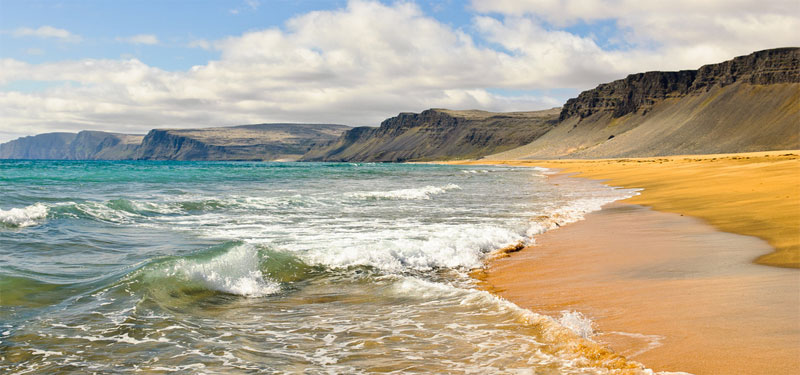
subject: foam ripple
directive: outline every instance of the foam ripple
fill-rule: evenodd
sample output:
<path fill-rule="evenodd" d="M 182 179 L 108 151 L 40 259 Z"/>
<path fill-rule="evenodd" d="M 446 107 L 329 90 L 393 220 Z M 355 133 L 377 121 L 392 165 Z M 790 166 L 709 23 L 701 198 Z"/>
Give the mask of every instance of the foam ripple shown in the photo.
<path fill-rule="evenodd" d="M 437 230 L 426 233 L 407 234 L 392 238 L 389 233 L 380 232 L 363 234 L 358 241 L 352 241 L 352 237 L 344 237 L 329 239 L 326 246 L 310 252 L 306 252 L 304 258 L 310 263 L 335 268 L 341 268 L 355 266 L 371 266 L 386 272 L 427 271 L 440 268 L 457 269 L 469 269 L 480 267 L 486 254 L 496 249 L 505 247 L 522 241 L 524 237 L 512 230 L 493 226 L 475 225 L 473 226 L 449 226 L 435 227 Z"/>
<path fill-rule="evenodd" d="M 385 191 L 358 192 L 347 194 L 351 197 L 368 200 L 424 200 L 431 199 L 432 196 L 444 193 L 453 190 L 461 190 L 461 187 L 455 184 L 449 184 L 442 186 L 432 186 L 430 185 L 418 188 L 401 189 Z"/>
<path fill-rule="evenodd" d="M 0 210 L 0 223 L 6 226 L 13 227 L 26 227 L 36 225 L 40 223 L 42 219 L 46 218 L 48 211 L 48 207 L 41 203 L 35 203 L 35 204 L 27 206 L 23 208 L 13 208 L 9 210 Z"/>
<path fill-rule="evenodd" d="M 260 259 L 256 248 L 248 244 L 239 244 L 222 254 L 207 260 L 187 259 L 180 259 L 167 270 L 168 275 L 183 277 L 195 282 L 199 282 L 210 289 L 227 293 L 250 297 L 259 297 L 274 294 L 280 291 L 280 284 L 265 277 L 259 267 Z"/>

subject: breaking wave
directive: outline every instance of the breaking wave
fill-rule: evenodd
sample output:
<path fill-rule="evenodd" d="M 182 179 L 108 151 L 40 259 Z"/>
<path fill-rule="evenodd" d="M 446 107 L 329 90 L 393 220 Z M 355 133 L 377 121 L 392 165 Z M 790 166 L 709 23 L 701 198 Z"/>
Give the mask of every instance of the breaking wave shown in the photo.
<path fill-rule="evenodd" d="M 248 297 L 262 297 L 280 292 L 281 288 L 280 283 L 267 277 L 261 270 L 262 259 L 256 246 L 243 243 L 223 246 L 221 251 L 215 248 L 211 252 L 178 259 L 158 266 L 153 270 L 147 271 L 146 278 L 151 284 L 159 288 L 165 288 L 171 279 L 179 284 L 174 288 L 187 287 L 200 287 L 215 291 Z"/>
<path fill-rule="evenodd" d="M 427 186 L 419 188 L 402 189 L 386 191 L 358 192 L 348 194 L 350 197 L 369 200 L 424 200 L 431 199 L 432 196 L 444 193 L 453 190 L 461 190 L 460 186 L 453 184 L 449 184 L 447 185 L 438 187 L 436 186 Z"/>
<path fill-rule="evenodd" d="M 36 225 L 48 216 L 48 207 L 40 203 L 35 203 L 35 204 L 27 206 L 23 208 L 14 208 L 7 210 L 0 210 L 0 223 L 8 227 L 26 227 Z"/>

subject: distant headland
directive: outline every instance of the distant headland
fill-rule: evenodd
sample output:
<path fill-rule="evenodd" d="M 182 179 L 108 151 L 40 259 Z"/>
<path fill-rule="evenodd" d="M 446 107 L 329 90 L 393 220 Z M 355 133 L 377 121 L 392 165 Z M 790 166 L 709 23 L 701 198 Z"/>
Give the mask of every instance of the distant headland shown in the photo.
<path fill-rule="evenodd" d="M 327 124 L 266 124 L 194 129 L 153 129 L 146 136 L 92 131 L 73 133 L 47 133 L 17 139 L 0 145 L 0 159 L 139 160 L 245 160 L 362 161 L 389 162 L 468 159 L 535 159 L 637 157 L 765 151 L 800 148 L 800 48 L 792 47 L 759 51 L 716 64 L 705 65 L 696 70 L 640 73 L 587 90 L 566 102 L 562 108 L 528 112 L 496 113 L 474 110 L 429 109 L 420 113 L 403 113 L 382 122 L 379 127 L 355 127 Z"/>

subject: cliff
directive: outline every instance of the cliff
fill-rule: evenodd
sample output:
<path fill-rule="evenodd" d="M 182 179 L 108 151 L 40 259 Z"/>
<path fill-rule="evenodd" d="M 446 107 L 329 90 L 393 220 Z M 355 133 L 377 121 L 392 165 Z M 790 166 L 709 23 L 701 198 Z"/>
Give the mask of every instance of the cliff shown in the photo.
<path fill-rule="evenodd" d="M 145 136 L 134 158 L 148 160 L 296 160 L 308 151 L 311 147 L 320 143 L 330 142 L 350 127 L 342 125 L 322 124 L 261 124 L 229 127 L 190 129 L 153 129 Z"/>
<path fill-rule="evenodd" d="M 578 97 L 567 101 L 559 116 L 559 124 L 546 134 L 523 147 L 487 157 L 491 159 L 640 157 L 685 154 L 727 153 L 790 149 L 800 149 L 800 48 L 782 48 L 756 52 L 717 64 L 705 65 L 696 70 L 672 72 L 649 72 L 630 75 L 624 79 L 600 85 L 594 89 L 582 92 Z"/>
<path fill-rule="evenodd" d="M 388 162 L 476 158 L 520 146 L 530 142 L 545 133 L 554 125 L 558 115 L 558 109 L 533 112 L 495 113 L 480 111 L 456 111 L 441 109 L 431 109 L 418 113 L 403 113 L 382 122 L 379 127 L 360 127 L 349 130 L 333 142 L 313 148 L 300 160 L 307 161 L 355 161 Z"/>
<path fill-rule="evenodd" d="M 80 131 L 69 147 L 69 159 L 80 160 L 123 160 L 132 158 L 143 138 L 143 135 L 134 135 L 114 133 L 109 133 L 97 131 Z"/>
<path fill-rule="evenodd" d="M 259 124 L 228 127 L 193 129 L 152 129 L 146 136 L 92 131 L 82 131 L 78 133 L 47 133 L 18 139 L 0 145 L 0 159 L 49 159 L 72 160 L 130 160 L 134 159 L 163 160 L 297 160 L 314 145 L 332 141 L 349 127 L 341 125 L 313 124 Z"/>
<path fill-rule="evenodd" d="M 6 143 L 0 144 L 0 159 L 48 159 L 71 160 L 90 160 L 97 159 L 118 160 L 131 158 L 143 136 L 95 131 L 82 131 L 78 133 L 47 133 L 34 136 L 24 137 Z"/>
<path fill-rule="evenodd" d="M 746 56 L 741 56 L 722 63 L 703 66 L 697 70 L 687 70 L 675 72 L 651 72 L 632 74 L 624 79 L 601 85 L 594 89 L 583 92 L 576 98 L 569 99 L 563 107 L 559 120 L 563 121 L 575 116 L 585 118 L 597 113 L 608 112 L 615 118 L 639 111 L 645 113 L 657 103 L 667 98 L 681 97 L 708 91 L 717 86 L 722 87 L 738 82 L 751 84 L 766 85 L 781 83 L 800 83 L 800 67 L 798 63 L 798 49 L 794 47 L 760 51 Z"/>
<path fill-rule="evenodd" d="M 474 110 L 462 111 L 431 109 L 418 113 L 403 113 L 382 122 L 379 127 L 350 128 L 342 125 L 266 124 L 204 129 L 154 129 L 144 137 L 104 132 L 52 133 L 22 138 L 0 145 L 0 158 L 49 159 L 246 160 L 365 161 L 390 162 L 478 158 L 499 159 L 521 159 L 641 157 L 686 154 L 701 154 L 800 149 L 800 48 L 782 48 L 760 51 L 720 63 L 703 66 L 696 70 L 640 73 L 587 90 L 566 102 L 563 108 L 532 112 L 494 113 Z"/>

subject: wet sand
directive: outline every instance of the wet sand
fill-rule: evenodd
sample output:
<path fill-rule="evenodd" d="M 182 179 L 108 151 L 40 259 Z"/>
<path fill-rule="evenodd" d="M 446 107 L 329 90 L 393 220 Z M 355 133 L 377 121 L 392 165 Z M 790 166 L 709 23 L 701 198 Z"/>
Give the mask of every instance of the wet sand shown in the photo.
<path fill-rule="evenodd" d="M 534 311 L 557 315 L 563 310 L 581 311 L 596 322 L 597 340 L 607 343 L 612 349 L 655 370 L 684 371 L 699 374 L 796 374 L 800 364 L 800 269 L 800 232 L 800 158 L 797 151 L 779 152 L 638 159 L 537 161 L 510 161 L 491 164 L 535 165 L 555 168 L 584 177 L 603 179 L 610 185 L 644 189 L 641 195 L 588 215 L 586 219 L 541 235 L 534 246 L 490 262 L 482 275 L 486 289 Z"/>
<path fill-rule="evenodd" d="M 800 185 L 800 150 L 733 154 L 676 156 L 652 158 L 622 159 L 524 161 L 492 161 L 491 164 L 501 164 L 555 168 L 565 173 L 573 173 L 577 176 L 602 180 L 610 185 L 645 189 L 641 195 L 626 201 L 651 207 L 659 211 L 679 213 L 700 218 L 722 231 L 758 237 L 767 241 L 775 250 L 754 259 L 757 263 L 781 267 L 800 268 Z M 484 164 L 487 162 L 473 161 L 465 164 Z"/>
<path fill-rule="evenodd" d="M 537 244 L 510 256 L 492 261 L 484 275 L 485 286 L 494 293 L 530 310 L 557 316 L 564 310 L 580 311 L 596 323 L 596 340 L 607 343 L 616 352 L 658 371 L 684 371 L 697 374 L 795 374 L 800 365 L 800 274 L 797 270 L 756 265 L 749 262 L 753 257 L 770 250 L 768 244 L 756 238 L 721 232 L 695 218 L 654 211 L 638 205 L 614 204 L 601 211 L 588 215 L 586 220 L 571 224 L 537 237 Z"/>

